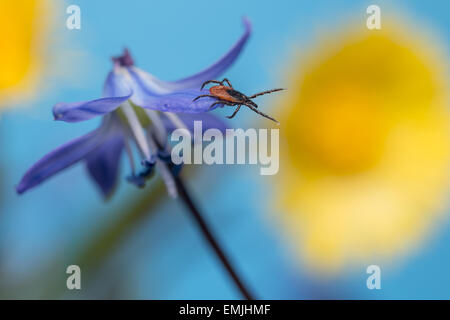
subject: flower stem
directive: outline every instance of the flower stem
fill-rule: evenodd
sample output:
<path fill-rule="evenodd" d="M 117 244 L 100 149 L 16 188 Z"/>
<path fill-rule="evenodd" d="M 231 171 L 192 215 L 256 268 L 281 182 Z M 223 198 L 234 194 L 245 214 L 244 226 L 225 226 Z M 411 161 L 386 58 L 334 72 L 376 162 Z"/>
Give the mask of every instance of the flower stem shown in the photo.
<path fill-rule="evenodd" d="M 181 198 L 185 204 L 188 208 L 190 213 L 201 230 L 206 239 L 225 268 L 239 290 L 245 299 L 250 300 L 254 299 L 235 271 L 224 252 L 211 232 L 209 228 L 202 215 L 194 203 L 187 190 L 183 182 L 179 176 L 175 176 L 174 178 Z"/>

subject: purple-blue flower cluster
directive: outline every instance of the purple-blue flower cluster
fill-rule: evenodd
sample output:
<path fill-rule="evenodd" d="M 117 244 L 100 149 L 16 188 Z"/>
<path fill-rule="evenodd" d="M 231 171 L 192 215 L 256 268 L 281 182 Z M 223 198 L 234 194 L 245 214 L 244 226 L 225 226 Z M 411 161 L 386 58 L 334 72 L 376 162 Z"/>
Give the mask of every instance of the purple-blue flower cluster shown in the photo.
<path fill-rule="evenodd" d="M 194 98 L 208 91 L 199 89 L 203 82 L 217 77 L 230 67 L 239 55 L 250 36 L 251 28 L 249 21 L 244 18 L 245 32 L 233 47 L 218 61 L 204 70 L 192 76 L 173 82 L 162 81 L 150 74 L 136 67 L 128 50 L 124 51 L 123 55 L 113 58 L 113 69 L 106 78 L 102 98 L 72 103 L 58 103 L 52 108 L 55 120 L 69 122 L 79 122 L 102 116 L 102 121 L 100 127 L 53 150 L 33 165 L 25 174 L 15 189 L 20 195 L 61 171 L 80 161 L 84 161 L 90 176 L 97 184 L 105 197 L 112 193 L 117 183 L 120 159 L 124 151 L 128 156 L 132 173 L 127 179 L 139 186 L 143 186 L 155 167 L 162 177 L 171 196 L 176 196 L 177 192 L 173 176 L 173 165 L 170 161 L 170 148 L 167 137 L 172 129 L 182 127 L 191 129 L 194 121 L 202 121 L 203 129 L 214 128 L 225 130 L 226 126 L 223 122 L 208 112 L 215 99 L 207 98 L 193 101 Z M 136 145 L 141 158 L 142 171 L 136 171 L 131 142 Z"/>

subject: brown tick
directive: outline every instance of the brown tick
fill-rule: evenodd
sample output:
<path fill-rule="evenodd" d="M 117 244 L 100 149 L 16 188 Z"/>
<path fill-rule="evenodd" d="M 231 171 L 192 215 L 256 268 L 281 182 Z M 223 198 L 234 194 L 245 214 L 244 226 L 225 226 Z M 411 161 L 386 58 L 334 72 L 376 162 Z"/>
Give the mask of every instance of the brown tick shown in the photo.
<path fill-rule="evenodd" d="M 201 89 L 203 89 L 207 84 L 212 83 L 218 84 L 211 87 L 209 89 L 210 94 L 201 95 L 195 98 L 193 101 L 203 97 L 210 97 L 215 98 L 218 100 L 212 104 L 210 108 L 218 104 L 222 104 L 230 106 L 237 106 L 237 107 L 231 116 L 226 117 L 230 119 L 234 117 L 240 109 L 242 105 L 249 107 L 250 109 L 264 117 L 269 119 L 277 123 L 279 123 L 278 121 L 271 117 L 258 110 L 258 105 L 252 101 L 255 97 L 278 91 L 285 90 L 281 88 L 279 88 L 265 91 L 248 96 L 234 89 L 228 79 L 224 78 L 222 81 L 210 80 L 203 83 Z M 223 85 L 225 81 L 227 85 Z"/>

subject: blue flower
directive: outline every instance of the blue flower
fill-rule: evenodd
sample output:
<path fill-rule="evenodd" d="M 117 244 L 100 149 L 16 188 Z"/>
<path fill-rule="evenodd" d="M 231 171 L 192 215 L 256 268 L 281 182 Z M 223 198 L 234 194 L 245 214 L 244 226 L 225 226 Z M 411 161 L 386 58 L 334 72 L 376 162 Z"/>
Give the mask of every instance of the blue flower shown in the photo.
<path fill-rule="evenodd" d="M 113 58 L 114 69 L 109 73 L 105 82 L 102 98 L 72 103 L 58 103 L 52 108 L 55 120 L 69 122 L 79 122 L 102 116 L 102 121 L 99 128 L 83 136 L 64 144 L 46 155 L 30 168 L 16 187 L 16 191 L 21 194 L 79 161 L 84 161 L 90 176 L 96 183 L 105 197 L 111 195 L 117 183 L 120 158 L 124 150 L 128 156 L 132 173 L 127 180 L 139 186 L 143 186 L 155 167 L 162 177 L 170 195 L 175 197 L 177 193 L 171 170 L 176 170 L 170 162 L 170 147 L 167 142 L 168 133 L 175 128 L 183 127 L 191 130 L 194 120 L 202 120 L 203 130 L 213 127 L 222 130 L 226 130 L 226 125 L 214 116 L 206 113 L 213 102 L 213 98 L 192 100 L 199 95 L 207 92 L 199 89 L 204 81 L 216 78 L 230 67 L 239 55 L 250 36 L 251 28 L 249 21 L 244 18 L 245 32 L 237 42 L 224 56 L 211 66 L 194 75 L 177 81 L 169 82 L 159 80 L 152 75 L 136 67 L 129 51 L 125 50 L 122 56 Z M 141 157 L 141 163 L 144 167 L 142 172 L 136 173 L 132 150 L 130 142 L 134 142 Z"/>

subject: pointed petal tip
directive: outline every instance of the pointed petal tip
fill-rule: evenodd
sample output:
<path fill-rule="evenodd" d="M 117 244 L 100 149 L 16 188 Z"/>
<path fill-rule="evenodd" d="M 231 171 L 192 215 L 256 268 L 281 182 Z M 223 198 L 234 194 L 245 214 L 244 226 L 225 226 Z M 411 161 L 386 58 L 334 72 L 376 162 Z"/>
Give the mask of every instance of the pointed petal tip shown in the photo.
<path fill-rule="evenodd" d="M 95 183 L 97 186 L 97 188 L 102 197 L 104 201 L 108 201 L 112 198 L 115 193 L 117 189 L 118 181 L 115 181 L 113 186 L 111 187 L 100 185 L 96 180 Z"/>
<path fill-rule="evenodd" d="M 165 93 L 179 91 L 179 90 L 194 89 L 200 88 L 203 83 L 208 80 L 215 79 L 222 74 L 234 63 L 241 53 L 247 42 L 252 32 L 252 22 L 245 16 L 241 19 L 245 29 L 244 31 L 238 40 L 221 58 L 205 69 L 191 76 L 172 82 L 161 81 L 153 77 L 147 76 L 147 81 L 141 81 L 142 84 L 147 87 L 146 91 L 155 94 L 157 93 L 155 88 L 159 89 L 159 93 L 163 92 Z"/>
<path fill-rule="evenodd" d="M 68 122 L 78 122 L 88 120 L 95 117 L 102 116 L 113 111 L 126 101 L 133 95 L 133 91 L 128 84 L 123 73 L 122 73 L 115 69 L 109 73 L 105 82 L 102 98 L 69 103 L 63 102 L 58 103 L 53 106 L 53 115 L 56 121 L 57 120 Z"/>
<path fill-rule="evenodd" d="M 14 187 L 15 190 L 18 195 L 21 195 L 27 190 L 25 186 L 23 186 L 22 182 L 20 183 Z"/>
<path fill-rule="evenodd" d="M 58 121 L 62 120 L 63 116 L 64 115 L 58 112 L 58 111 L 61 107 L 62 103 L 58 103 L 54 105 L 52 109 L 53 119 L 54 121 Z"/>
<path fill-rule="evenodd" d="M 116 190 L 116 188 L 113 188 L 113 189 L 107 192 L 106 192 L 102 190 L 101 189 L 101 194 L 104 201 L 107 202 L 111 200 Z"/>
<path fill-rule="evenodd" d="M 48 153 L 30 167 L 25 173 L 18 184 L 15 188 L 17 193 L 20 194 L 39 185 L 56 174 L 71 166 L 86 156 L 86 155 L 97 147 L 100 139 L 96 131 L 94 131 L 68 142 Z"/>
<path fill-rule="evenodd" d="M 251 32 L 252 30 L 252 25 L 251 20 L 247 17 L 249 16 L 244 15 L 242 18 L 242 23 L 243 23 L 245 28 L 246 28 L 248 32 Z"/>
<path fill-rule="evenodd" d="M 131 97 L 132 93 L 131 90 L 127 95 L 121 96 L 108 97 L 85 101 L 69 103 L 58 103 L 53 106 L 52 112 L 55 120 L 69 122 L 81 122 L 95 117 L 102 116 L 113 111 L 120 106 L 120 105 Z"/>
<path fill-rule="evenodd" d="M 101 144 L 86 156 L 85 161 L 86 168 L 89 176 L 98 188 L 105 200 L 106 200 L 114 194 L 118 184 L 118 178 L 120 167 L 120 160 L 124 146 L 124 140 L 121 133 L 115 131 L 115 129 L 109 129 L 111 130 L 105 138 L 103 138 Z"/>

